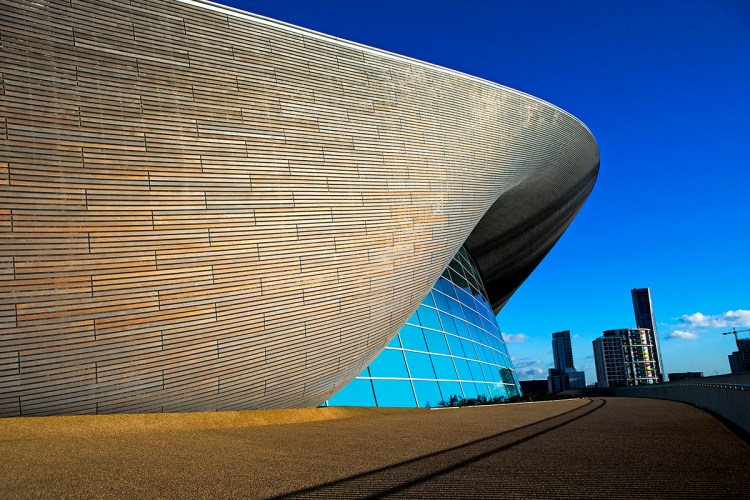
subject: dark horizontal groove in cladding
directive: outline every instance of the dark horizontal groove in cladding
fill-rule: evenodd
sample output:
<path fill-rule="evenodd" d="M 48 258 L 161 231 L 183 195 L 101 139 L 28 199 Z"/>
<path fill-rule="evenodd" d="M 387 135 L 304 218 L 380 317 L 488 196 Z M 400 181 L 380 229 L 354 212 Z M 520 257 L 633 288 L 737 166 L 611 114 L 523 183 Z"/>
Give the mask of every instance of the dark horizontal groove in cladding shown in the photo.
<path fill-rule="evenodd" d="M 217 5 L 221 12 L 176 1 L 114 3 L 103 0 L 49 3 L 43 8 L 35 2 L 0 0 L 3 41 L 0 104 L 6 111 L 0 127 L 0 415 L 236 409 L 318 405 L 358 374 L 405 323 L 466 239 L 496 309 L 539 262 L 579 210 L 596 179 L 598 148 L 584 126 L 562 111 L 521 93 L 433 66 L 277 24 L 247 20 Z"/>

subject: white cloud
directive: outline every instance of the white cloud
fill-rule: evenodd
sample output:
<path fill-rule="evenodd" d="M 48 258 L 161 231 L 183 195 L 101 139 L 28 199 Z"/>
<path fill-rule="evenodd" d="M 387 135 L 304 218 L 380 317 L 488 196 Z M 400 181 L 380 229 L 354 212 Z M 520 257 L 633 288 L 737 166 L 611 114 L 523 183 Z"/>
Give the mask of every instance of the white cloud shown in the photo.
<path fill-rule="evenodd" d="M 676 330 L 669 334 L 669 338 L 671 339 L 692 340 L 697 338 L 696 334 L 691 332 L 679 330 Z"/>
<path fill-rule="evenodd" d="M 716 315 L 705 315 L 699 312 L 693 314 L 680 316 L 680 321 L 685 324 L 691 327 L 719 328 L 734 327 L 750 327 L 750 310 L 735 310 Z"/>
<path fill-rule="evenodd" d="M 538 367 L 543 364 L 541 359 L 533 359 L 524 357 L 519 359 L 512 359 L 514 366 L 517 370 L 527 368 L 534 367 Z"/>
<path fill-rule="evenodd" d="M 524 369 L 516 369 L 517 374 L 520 378 L 529 380 L 542 376 L 541 378 L 546 378 L 545 374 L 545 370 L 538 368 L 526 368 Z"/>
<path fill-rule="evenodd" d="M 524 342 L 528 340 L 528 336 L 522 333 L 514 334 L 507 334 L 503 333 L 502 335 L 504 340 L 506 344 L 516 343 L 520 343 Z"/>
<path fill-rule="evenodd" d="M 525 358 L 515 359 L 512 360 L 519 379 L 529 380 L 533 379 L 546 378 L 547 371 L 543 368 L 544 364 L 541 359 L 536 359 L 524 357 Z"/>

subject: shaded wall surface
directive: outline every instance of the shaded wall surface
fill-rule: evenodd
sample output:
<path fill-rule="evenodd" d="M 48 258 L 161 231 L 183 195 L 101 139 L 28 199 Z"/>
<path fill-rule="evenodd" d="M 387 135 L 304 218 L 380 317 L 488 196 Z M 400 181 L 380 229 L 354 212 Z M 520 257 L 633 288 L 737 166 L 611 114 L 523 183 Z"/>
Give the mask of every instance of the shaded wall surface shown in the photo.
<path fill-rule="evenodd" d="M 0 289 L 0 415 L 201 410 L 318 406 L 363 370 L 396 335 L 465 241 L 487 285 L 495 312 L 529 273 L 570 222 L 594 184 L 599 160 L 596 142 L 582 123 L 558 108 L 521 93 L 465 75 L 212 4 L 189 1 L 0 1 Z"/>
<path fill-rule="evenodd" d="M 660 384 L 612 389 L 612 394 L 618 396 L 666 399 L 685 402 L 707 409 L 729 421 L 750 435 L 750 371 L 745 373 L 690 379 Z"/>

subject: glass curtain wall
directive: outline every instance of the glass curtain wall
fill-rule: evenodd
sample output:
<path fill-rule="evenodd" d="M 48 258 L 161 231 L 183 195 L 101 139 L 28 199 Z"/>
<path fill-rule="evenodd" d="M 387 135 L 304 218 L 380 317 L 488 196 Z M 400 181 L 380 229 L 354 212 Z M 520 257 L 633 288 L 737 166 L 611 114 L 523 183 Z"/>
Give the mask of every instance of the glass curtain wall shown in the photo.
<path fill-rule="evenodd" d="M 468 399 L 482 395 L 488 398 L 500 396 L 506 398 L 521 394 L 517 377 L 475 264 L 465 249 L 461 248 L 417 310 L 381 354 L 357 377 L 326 403 L 331 406 L 433 407 L 455 395 Z"/>

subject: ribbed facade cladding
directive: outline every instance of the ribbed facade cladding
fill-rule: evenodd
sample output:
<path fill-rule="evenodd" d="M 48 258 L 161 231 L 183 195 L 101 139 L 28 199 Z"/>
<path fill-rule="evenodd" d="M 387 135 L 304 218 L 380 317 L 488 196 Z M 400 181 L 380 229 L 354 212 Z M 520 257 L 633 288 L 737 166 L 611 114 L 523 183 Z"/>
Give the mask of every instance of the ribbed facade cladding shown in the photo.
<path fill-rule="evenodd" d="M 406 322 L 464 242 L 477 263 L 495 312 L 556 241 L 592 189 L 598 167 L 598 149 L 589 131 L 570 114 L 529 96 L 473 77 L 212 4 L 192 1 L 0 1 L 0 24 L 0 320 L 0 415 L 234 409 L 319 405 L 365 368 Z"/>
<path fill-rule="evenodd" d="M 326 403 L 332 406 L 434 407 L 454 396 L 470 399 L 483 396 L 489 399 L 496 397 L 509 398 L 520 394 L 517 377 L 476 266 L 464 248 L 461 248 L 417 310 L 388 345 L 364 371 Z"/>

